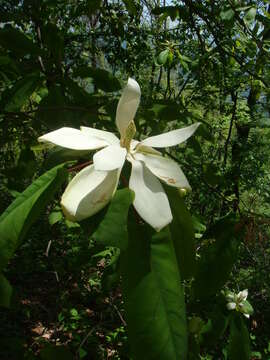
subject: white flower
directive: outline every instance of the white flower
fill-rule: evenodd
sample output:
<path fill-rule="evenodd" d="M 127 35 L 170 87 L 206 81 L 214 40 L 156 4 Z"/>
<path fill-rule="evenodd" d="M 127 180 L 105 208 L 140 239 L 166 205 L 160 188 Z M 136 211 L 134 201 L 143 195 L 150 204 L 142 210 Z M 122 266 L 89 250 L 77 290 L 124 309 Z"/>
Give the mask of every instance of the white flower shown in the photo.
<path fill-rule="evenodd" d="M 236 294 L 232 292 L 228 292 L 226 293 L 227 307 L 228 310 L 235 310 L 241 312 L 245 317 L 249 318 L 251 313 L 253 313 L 253 309 L 249 302 L 247 301 L 248 291 L 246 288 L 245 290 L 241 291 L 237 294 Z"/>
<path fill-rule="evenodd" d="M 188 139 L 197 129 L 199 123 L 180 129 L 171 131 L 157 136 L 150 137 L 140 142 L 132 139 L 136 132 L 136 128 L 133 120 L 139 105 L 141 92 L 138 83 L 130 77 L 118 104 L 116 114 L 116 124 L 120 134 L 120 140 L 112 133 L 87 127 L 81 127 L 80 130 L 66 127 L 51 132 L 42 136 L 37 140 L 41 142 L 48 142 L 56 145 L 75 150 L 100 150 L 93 155 L 93 165 L 87 166 L 74 177 L 63 194 L 61 204 L 65 214 L 70 220 L 79 221 L 93 215 L 106 206 L 111 199 L 117 187 L 121 170 L 126 159 L 132 164 L 132 168 L 129 186 L 135 193 L 134 206 L 141 217 L 149 224 L 158 231 L 164 227 L 172 221 L 172 216 L 168 199 L 159 179 L 171 186 L 188 189 L 190 186 L 184 174 L 176 162 L 168 158 L 163 157 L 155 148 L 163 148 L 177 145 Z"/>

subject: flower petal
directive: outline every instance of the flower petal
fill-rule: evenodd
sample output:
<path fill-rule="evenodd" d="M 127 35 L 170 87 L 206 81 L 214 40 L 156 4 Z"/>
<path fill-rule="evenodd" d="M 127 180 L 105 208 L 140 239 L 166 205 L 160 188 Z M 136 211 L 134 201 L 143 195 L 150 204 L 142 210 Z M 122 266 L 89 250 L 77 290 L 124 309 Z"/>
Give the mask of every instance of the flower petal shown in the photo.
<path fill-rule="evenodd" d="M 237 297 L 239 302 L 244 301 L 247 299 L 248 293 L 248 289 L 244 289 L 246 290 L 240 291 L 237 295 Z"/>
<path fill-rule="evenodd" d="M 191 189 L 191 188 L 186 177 L 179 166 L 176 162 L 168 158 L 162 156 L 151 154 L 146 154 L 136 153 L 134 156 L 136 160 L 140 160 L 144 162 L 148 169 L 156 176 L 161 180 L 165 182 L 167 185 L 179 188 Z"/>
<path fill-rule="evenodd" d="M 131 121 L 134 119 L 137 109 L 139 105 L 141 92 L 139 84 L 133 79 L 129 78 L 126 86 L 123 91 L 122 95 L 118 103 L 116 114 L 116 124 L 120 133 L 124 138 L 126 129 Z"/>
<path fill-rule="evenodd" d="M 228 302 L 230 303 L 227 303 L 227 309 L 230 310 L 234 310 L 236 307 L 236 303 L 232 302 Z"/>
<path fill-rule="evenodd" d="M 246 318 L 250 318 L 250 315 L 245 313 L 243 314 Z"/>
<path fill-rule="evenodd" d="M 67 187 L 62 197 L 61 203 L 64 214 L 69 219 L 73 221 L 79 221 L 91 216 L 99 211 L 106 206 L 111 199 L 116 189 L 118 183 L 120 171 L 116 170 L 110 172 L 102 171 L 97 171 L 94 169 L 94 165 L 90 165 L 78 173 L 72 180 Z"/>
<path fill-rule="evenodd" d="M 120 168 L 122 168 L 123 164 L 124 164 L 127 153 L 127 150 L 119 145 L 111 145 L 94 154 L 93 159 L 95 170 L 103 170 L 108 171 Z"/>
<path fill-rule="evenodd" d="M 87 135 L 91 137 L 96 137 L 112 145 L 113 144 L 117 144 L 119 143 L 119 139 L 113 133 L 106 131 L 92 128 L 88 127 L 81 126 L 80 128 L 83 134 Z"/>
<path fill-rule="evenodd" d="M 169 224 L 172 220 L 172 215 L 168 199 L 159 181 L 145 166 L 141 161 L 132 160 L 132 168 L 131 175 L 129 183 L 129 187 L 135 192 L 135 198 L 133 203 L 135 208 L 144 221 L 153 227 L 156 231 L 160 231 L 164 227 Z"/>
<path fill-rule="evenodd" d="M 105 141 L 93 136 L 87 136 L 79 130 L 77 129 L 66 127 L 64 127 L 46 134 L 38 138 L 38 142 L 48 142 L 65 148 L 77 150 L 92 150 L 101 148 L 109 144 Z"/>
<path fill-rule="evenodd" d="M 145 145 L 158 148 L 161 147 L 167 147 L 174 146 L 183 142 L 187 140 L 197 129 L 200 124 L 201 123 L 196 123 L 194 124 L 184 128 L 175 130 L 159 135 L 147 138 L 140 143 L 143 145 Z"/>

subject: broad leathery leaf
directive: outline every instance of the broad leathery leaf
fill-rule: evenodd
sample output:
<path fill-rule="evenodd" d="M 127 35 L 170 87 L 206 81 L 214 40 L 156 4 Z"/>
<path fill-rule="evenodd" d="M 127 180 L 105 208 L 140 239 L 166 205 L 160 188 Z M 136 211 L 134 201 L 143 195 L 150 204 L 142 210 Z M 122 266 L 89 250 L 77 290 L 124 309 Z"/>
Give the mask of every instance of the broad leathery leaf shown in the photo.
<path fill-rule="evenodd" d="M 75 77 L 88 78 L 93 78 L 93 80 L 96 86 L 100 89 L 108 92 L 120 90 L 122 87 L 118 79 L 109 72 L 103 69 L 97 69 L 92 67 L 82 66 L 74 70 L 73 76 Z"/>
<path fill-rule="evenodd" d="M 230 214 L 225 217 L 220 219 L 212 226 L 207 230 L 202 239 L 208 242 L 208 245 L 203 245 L 199 260 L 197 266 L 194 285 L 195 296 L 202 299 L 207 298 L 215 294 L 225 283 L 229 278 L 233 265 L 237 259 L 241 235 L 242 235 L 242 229 L 243 225 L 239 223 L 235 214 Z"/>
<path fill-rule="evenodd" d="M 34 55 L 39 55 L 43 52 L 42 51 L 37 45 L 20 31 L 8 25 L 1 29 L 0 30 L 0 45 L 5 48 L 5 49 L 10 50 L 23 55 L 29 54 Z"/>
<path fill-rule="evenodd" d="M 230 322 L 230 331 L 228 351 L 228 358 L 231 360 L 249 360 L 251 356 L 249 333 L 244 321 L 243 315 L 239 313 L 234 312 L 231 317 Z"/>
<path fill-rule="evenodd" d="M 195 237 L 192 218 L 185 205 L 183 198 L 181 198 L 179 193 L 177 189 L 166 186 L 166 192 L 168 196 L 169 201 L 173 217 L 173 219 L 170 225 L 171 235 L 181 276 L 182 279 L 186 279 L 193 276 L 195 272 L 196 263 L 195 252 Z"/>
<path fill-rule="evenodd" d="M 9 308 L 10 306 L 12 294 L 12 288 L 9 282 L 4 275 L 0 273 L 0 307 L 4 307 Z"/>
<path fill-rule="evenodd" d="M 2 95 L 2 101 L 5 111 L 19 111 L 24 104 L 29 100 L 29 98 L 39 85 L 41 84 L 42 80 L 37 72 L 26 76 L 16 82 L 11 89 L 6 90 Z"/>
<path fill-rule="evenodd" d="M 40 214 L 43 209 L 67 177 L 67 171 L 62 165 L 52 169 L 44 174 L 36 180 L 22 193 L 16 198 L 0 217 L 0 269 L 7 265 L 9 260 L 22 241 L 30 227 Z"/>
<path fill-rule="evenodd" d="M 58 66 L 61 66 L 61 62 L 64 54 L 64 36 L 56 25 L 51 23 L 49 23 L 44 27 L 42 29 L 42 37 L 44 45 L 46 46 L 52 55 L 55 61 Z"/>
<path fill-rule="evenodd" d="M 219 340 L 223 337 L 226 330 L 229 324 L 229 319 L 227 315 L 228 314 L 224 314 L 225 305 L 223 302 L 222 304 L 218 304 L 214 305 L 212 309 L 213 309 L 209 317 L 208 323 L 204 326 L 201 332 L 202 340 L 203 345 L 211 348 L 215 346 Z"/>
<path fill-rule="evenodd" d="M 163 51 L 159 53 L 157 60 L 157 63 L 160 65 L 165 65 L 168 59 L 168 58 L 170 51 L 169 49 L 167 49 L 163 50 Z"/>
<path fill-rule="evenodd" d="M 116 192 L 110 204 L 107 212 L 103 220 L 96 231 L 92 236 L 98 243 L 107 246 L 112 246 L 120 248 L 122 250 L 126 250 L 128 243 L 128 238 L 127 221 L 129 208 L 132 203 L 134 199 L 134 193 L 129 189 L 125 188 L 117 191 Z"/>
<path fill-rule="evenodd" d="M 74 110 L 70 105 L 67 98 L 63 94 L 64 90 L 61 86 L 57 85 L 52 85 L 49 89 L 48 95 L 43 97 L 39 104 L 38 111 L 36 115 L 37 120 L 46 123 L 50 129 L 50 130 L 54 130 L 62 126 L 76 126 L 77 121 L 75 116 L 78 111 L 77 106 Z"/>
<path fill-rule="evenodd" d="M 127 251 L 121 253 L 121 268 L 123 284 L 124 303 L 128 328 L 129 339 L 131 347 L 132 360 L 171 360 L 186 359 L 187 345 L 187 332 L 184 297 L 174 248 L 171 238 L 169 227 L 167 227 L 158 233 L 154 233 L 152 229 L 147 225 L 134 224 L 129 224 L 129 242 Z"/>

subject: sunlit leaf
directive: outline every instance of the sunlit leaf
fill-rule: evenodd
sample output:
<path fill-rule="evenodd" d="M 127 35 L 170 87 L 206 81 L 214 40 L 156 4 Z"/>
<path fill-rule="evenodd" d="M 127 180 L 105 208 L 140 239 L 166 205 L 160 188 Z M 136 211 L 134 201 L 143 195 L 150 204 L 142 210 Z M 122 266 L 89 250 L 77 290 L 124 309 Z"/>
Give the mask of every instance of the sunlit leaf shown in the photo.
<path fill-rule="evenodd" d="M 183 197 L 181 198 L 177 190 L 170 187 L 166 187 L 166 190 L 169 200 L 173 216 L 173 220 L 170 225 L 171 234 L 174 246 L 179 268 L 181 273 L 181 278 L 184 279 L 191 277 L 195 271 L 195 239 L 193 226 L 193 222 L 192 218 L 185 205 Z"/>
<path fill-rule="evenodd" d="M 45 173 L 31 184 L 27 189 L 16 198 L 0 217 L 0 268 L 2 269 L 7 263 L 15 251 L 21 243 L 30 227 L 38 217 L 46 204 L 47 204 L 66 178 L 67 173 L 63 166 L 58 166 Z"/>
<path fill-rule="evenodd" d="M 99 243 L 108 246 L 113 246 L 117 247 L 121 249 L 126 249 L 128 241 L 127 220 L 129 208 L 134 198 L 134 195 L 132 191 L 128 189 L 122 189 L 117 191 L 112 200 L 110 204 L 107 212 L 103 220 L 99 226 L 97 230 L 92 237 Z"/>
<path fill-rule="evenodd" d="M 164 229 L 159 233 L 155 233 L 147 226 L 135 224 L 129 226 L 129 243 L 127 251 L 122 256 L 122 273 L 124 297 L 129 338 L 133 360 L 147 360 L 152 359 L 161 360 L 186 359 L 187 343 L 187 335 L 184 298 L 181 286 L 180 277 L 174 248 L 168 227 Z"/>

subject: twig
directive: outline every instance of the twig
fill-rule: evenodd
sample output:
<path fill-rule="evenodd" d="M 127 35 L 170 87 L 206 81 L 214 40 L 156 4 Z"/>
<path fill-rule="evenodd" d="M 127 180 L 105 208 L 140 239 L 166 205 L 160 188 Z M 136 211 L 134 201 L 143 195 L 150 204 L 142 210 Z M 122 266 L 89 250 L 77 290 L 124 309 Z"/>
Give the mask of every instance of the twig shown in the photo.
<path fill-rule="evenodd" d="M 231 95 L 233 102 L 232 116 L 231 118 L 229 130 L 227 138 L 225 142 L 224 151 L 224 167 L 226 167 L 228 150 L 228 146 L 230 141 L 232 130 L 233 124 L 236 117 L 237 101 L 238 93 L 234 94 L 232 91 Z"/>

